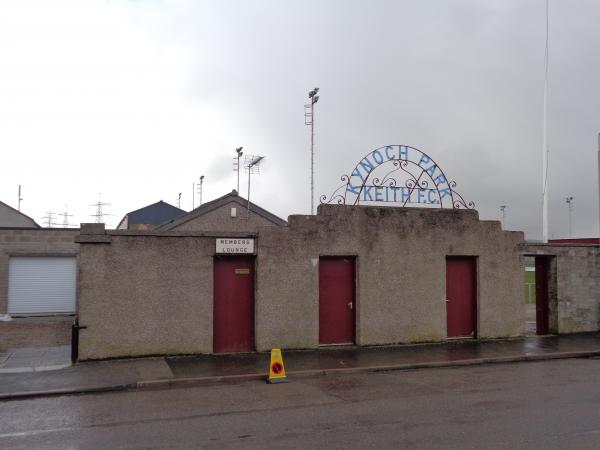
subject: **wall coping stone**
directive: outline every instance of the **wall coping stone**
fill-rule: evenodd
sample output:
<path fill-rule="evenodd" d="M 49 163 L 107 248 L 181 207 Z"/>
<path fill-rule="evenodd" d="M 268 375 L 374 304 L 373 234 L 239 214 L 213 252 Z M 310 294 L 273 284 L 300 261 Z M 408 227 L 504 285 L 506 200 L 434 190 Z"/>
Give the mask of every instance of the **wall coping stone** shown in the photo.
<path fill-rule="evenodd" d="M 552 249 L 554 248 L 563 250 L 566 248 L 576 247 L 593 248 L 600 248 L 600 244 L 586 243 L 548 243 L 528 242 L 524 242 L 520 244 L 522 251 L 528 251 L 525 249 L 531 248 L 548 249 Z"/>
<path fill-rule="evenodd" d="M 202 231 L 164 231 L 164 232 L 149 230 L 108 230 L 106 234 L 112 236 L 132 236 L 177 237 L 196 237 L 219 238 L 227 237 L 238 238 L 254 238 L 258 237 L 258 232 L 234 232 Z"/>
<path fill-rule="evenodd" d="M 9 231 L 13 230 L 18 231 L 22 231 L 45 232 L 47 231 L 52 232 L 70 232 L 68 231 L 76 232 L 80 232 L 80 228 L 56 228 L 58 227 L 51 228 L 47 228 L 43 227 L 39 228 L 26 227 L 0 227 L 0 231 Z"/>

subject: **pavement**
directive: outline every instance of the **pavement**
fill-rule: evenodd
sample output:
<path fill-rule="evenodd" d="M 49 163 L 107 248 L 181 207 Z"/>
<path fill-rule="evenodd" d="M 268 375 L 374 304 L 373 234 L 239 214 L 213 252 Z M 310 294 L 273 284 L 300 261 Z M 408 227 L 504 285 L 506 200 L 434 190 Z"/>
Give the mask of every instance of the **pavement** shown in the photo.
<path fill-rule="evenodd" d="M 52 347 L 36 347 L 8 349 L 4 351 L 0 350 L 0 374 L 32 372 L 37 372 L 62 369 L 71 366 L 71 349 L 70 345 L 64 345 Z"/>
<path fill-rule="evenodd" d="M 47 349 L 42 352 L 22 351 L 7 356 L 10 350 L 0 353 L 0 400 L 4 400 L 134 389 L 158 389 L 214 383 L 223 383 L 265 379 L 268 372 L 269 353 L 257 353 L 218 355 L 202 355 L 125 359 L 85 362 L 60 368 L 60 359 L 49 360 L 59 355 L 66 356 L 68 346 L 57 350 Z M 328 347 L 312 350 L 283 352 L 285 367 L 290 382 L 297 378 L 334 374 L 406 370 L 559 359 L 600 357 L 600 333 L 586 333 L 574 335 L 528 337 L 519 339 L 480 341 L 451 341 L 435 344 L 367 347 Z"/>

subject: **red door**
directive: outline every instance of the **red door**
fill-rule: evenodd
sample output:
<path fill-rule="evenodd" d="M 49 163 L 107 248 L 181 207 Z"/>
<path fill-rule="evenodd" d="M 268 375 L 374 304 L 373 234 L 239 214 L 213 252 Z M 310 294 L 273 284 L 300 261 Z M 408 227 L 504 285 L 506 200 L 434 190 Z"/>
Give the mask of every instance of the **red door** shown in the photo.
<path fill-rule="evenodd" d="M 349 344 L 355 342 L 355 263 L 353 258 L 321 258 L 319 262 L 319 344 Z"/>
<path fill-rule="evenodd" d="M 549 320 L 548 297 L 548 272 L 549 260 L 545 257 L 535 257 L 535 272 L 536 294 L 536 334 L 541 335 L 549 334 Z"/>
<path fill-rule="evenodd" d="M 475 258 L 469 257 L 454 257 L 446 259 L 446 301 L 447 323 L 447 337 L 476 337 L 477 312 L 476 301 L 476 269 Z"/>
<path fill-rule="evenodd" d="M 214 260 L 214 297 L 213 320 L 213 349 L 214 353 L 235 352 L 246 352 L 254 350 L 254 258 L 246 256 L 217 256 Z"/>

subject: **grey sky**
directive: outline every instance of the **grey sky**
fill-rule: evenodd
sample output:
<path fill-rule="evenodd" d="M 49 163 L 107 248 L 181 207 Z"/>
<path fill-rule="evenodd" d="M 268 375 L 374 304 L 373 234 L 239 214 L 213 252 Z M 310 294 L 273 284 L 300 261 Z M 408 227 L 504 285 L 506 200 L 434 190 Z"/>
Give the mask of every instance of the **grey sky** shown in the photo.
<path fill-rule="evenodd" d="M 387 143 L 412 145 L 434 157 L 466 200 L 473 200 L 483 219 L 499 219 L 499 205 L 507 204 L 507 228 L 525 230 L 529 238 L 541 237 L 541 167 L 544 31 L 544 0 L 493 1 L 111 2 L 5 2 L 0 5 L 0 148 L 2 152 L 0 199 L 15 206 L 18 183 L 25 189 L 22 210 L 40 222 L 48 209 L 60 213 L 67 203 L 74 223 L 90 221 L 99 192 L 111 205 L 109 223 L 114 226 L 126 212 L 162 199 L 175 205 L 178 192 L 183 192 L 182 208 L 191 209 L 192 183 L 205 174 L 204 201 L 215 198 L 235 188 L 232 160 L 236 146 L 267 157 L 261 175 L 253 180 L 252 200 L 284 218 L 289 214 L 309 212 L 309 132 L 303 117 L 307 91 L 316 86 L 322 89 L 316 113 L 316 194 L 330 194 L 364 154 Z M 568 226 L 566 195 L 574 196 L 573 234 L 598 235 L 597 134 L 600 129 L 600 88 L 596 79 L 600 68 L 600 0 L 550 1 L 549 136 L 550 237 L 566 237 Z M 242 177 L 242 195 L 246 195 L 246 176 Z"/>

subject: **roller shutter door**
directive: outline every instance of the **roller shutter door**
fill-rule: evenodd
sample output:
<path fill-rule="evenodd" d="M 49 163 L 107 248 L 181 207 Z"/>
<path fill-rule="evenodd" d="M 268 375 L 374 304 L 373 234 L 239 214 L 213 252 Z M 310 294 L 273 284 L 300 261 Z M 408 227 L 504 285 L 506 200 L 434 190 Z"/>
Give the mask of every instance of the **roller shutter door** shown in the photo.
<path fill-rule="evenodd" d="M 76 281 L 76 257 L 10 257 L 9 264 L 8 313 L 12 315 L 29 315 L 51 313 L 75 313 Z"/>

